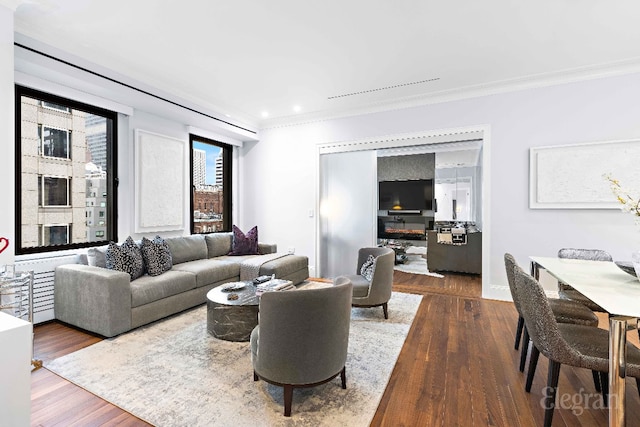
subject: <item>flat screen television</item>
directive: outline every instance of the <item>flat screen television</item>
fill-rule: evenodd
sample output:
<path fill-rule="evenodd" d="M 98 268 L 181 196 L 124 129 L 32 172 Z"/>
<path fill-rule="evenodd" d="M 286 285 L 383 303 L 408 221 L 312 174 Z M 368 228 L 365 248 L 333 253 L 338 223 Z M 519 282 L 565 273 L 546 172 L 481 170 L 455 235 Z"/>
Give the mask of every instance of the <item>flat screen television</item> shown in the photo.
<path fill-rule="evenodd" d="M 378 209 L 391 211 L 396 210 L 432 210 L 434 197 L 434 184 L 431 178 L 426 180 L 381 181 L 379 183 L 379 202 Z"/>

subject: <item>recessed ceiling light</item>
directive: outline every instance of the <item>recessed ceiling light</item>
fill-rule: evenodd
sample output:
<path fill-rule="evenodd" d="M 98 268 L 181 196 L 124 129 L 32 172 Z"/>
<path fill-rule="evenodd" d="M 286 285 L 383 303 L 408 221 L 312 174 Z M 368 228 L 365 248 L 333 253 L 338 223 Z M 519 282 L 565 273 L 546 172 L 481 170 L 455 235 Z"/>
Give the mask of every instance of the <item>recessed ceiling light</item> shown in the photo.
<path fill-rule="evenodd" d="M 301 107 L 298 105 L 294 105 L 293 107 L 293 111 L 297 113 L 301 111 Z"/>
<path fill-rule="evenodd" d="M 261 114 L 261 115 L 263 118 L 267 118 L 269 115 L 270 114 L 266 111 L 263 111 Z"/>

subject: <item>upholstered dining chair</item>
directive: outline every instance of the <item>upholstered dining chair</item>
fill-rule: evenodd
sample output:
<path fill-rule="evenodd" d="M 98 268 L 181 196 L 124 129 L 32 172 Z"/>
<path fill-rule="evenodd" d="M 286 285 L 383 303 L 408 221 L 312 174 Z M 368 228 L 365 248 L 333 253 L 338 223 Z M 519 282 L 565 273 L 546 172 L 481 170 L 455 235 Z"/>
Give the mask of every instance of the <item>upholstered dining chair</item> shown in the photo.
<path fill-rule="evenodd" d="M 566 323 L 597 327 L 599 320 L 595 313 L 587 307 L 575 301 L 552 298 L 547 298 L 555 318 L 558 323 Z M 509 253 L 505 253 L 504 260 L 507 278 L 510 290 L 515 307 L 518 313 L 518 320 L 514 348 L 518 350 L 521 337 L 523 336 L 523 346 L 521 352 L 520 364 L 519 371 L 524 371 L 529 344 L 529 335 L 524 323 L 519 296 L 515 290 L 515 284 L 514 269 L 517 265 L 515 258 Z M 598 376 L 594 372 L 594 381 L 597 391 L 600 391 L 600 381 Z"/>
<path fill-rule="evenodd" d="M 596 249 L 587 249 L 563 248 L 558 251 L 558 258 L 587 260 L 598 261 L 613 261 L 612 257 L 607 251 Z M 606 310 L 570 286 L 558 280 L 558 292 L 561 299 L 577 301 L 588 307 L 593 311 L 606 313 Z"/>
<path fill-rule="evenodd" d="M 544 404 L 545 411 L 544 426 L 551 426 L 555 405 L 558 382 L 561 364 L 590 369 L 599 373 L 602 386 L 603 397 L 606 405 L 608 392 L 608 372 L 609 366 L 608 353 L 609 335 L 607 331 L 599 328 L 557 322 L 545 293 L 538 281 L 516 265 L 514 268 L 515 290 L 520 300 L 522 312 L 527 330 L 533 343 L 532 352 L 527 381 L 527 391 L 530 391 L 531 383 L 540 352 L 549 359 L 548 379 Z M 626 375 L 636 378 L 636 383 L 640 392 L 640 350 L 628 342 L 626 350 L 627 354 Z"/>
<path fill-rule="evenodd" d="M 259 322 L 252 332 L 250 337 L 251 355 L 255 382 L 262 378 L 265 382 L 284 387 L 284 416 L 290 416 L 294 388 L 311 387 L 325 383 L 340 375 L 343 389 L 346 389 L 346 363 L 351 311 L 352 284 L 347 278 L 337 277 L 332 286 L 314 289 L 302 289 L 263 293 L 259 305 Z"/>
<path fill-rule="evenodd" d="M 383 310 L 384 318 L 388 320 L 388 302 L 391 297 L 393 281 L 393 270 L 395 262 L 395 253 L 392 249 L 383 247 L 370 247 L 359 249 L 357 267 L 355 275 L 344 275 L 353 283 L 353 290 L 352 307 L 373 307 L 382 306 Z"/>

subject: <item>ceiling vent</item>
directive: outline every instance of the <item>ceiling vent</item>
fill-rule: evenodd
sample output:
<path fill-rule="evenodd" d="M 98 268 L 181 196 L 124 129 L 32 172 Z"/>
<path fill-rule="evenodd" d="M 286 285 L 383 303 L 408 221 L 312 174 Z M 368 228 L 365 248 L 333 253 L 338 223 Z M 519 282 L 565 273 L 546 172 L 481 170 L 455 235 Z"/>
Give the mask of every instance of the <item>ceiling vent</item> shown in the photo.
<path fill-rule="evenodd" d="M 326 99 L 334 99 L 370 93 L 386 90 L 399 88 L 414 85 L 426 83 L 436 81 L 441 78 L 433 78 L 429 79 L 420 81 L 405 83 L 384 87 L 366 90 L 350 93 L 332 96 L 331 96 Z"/>

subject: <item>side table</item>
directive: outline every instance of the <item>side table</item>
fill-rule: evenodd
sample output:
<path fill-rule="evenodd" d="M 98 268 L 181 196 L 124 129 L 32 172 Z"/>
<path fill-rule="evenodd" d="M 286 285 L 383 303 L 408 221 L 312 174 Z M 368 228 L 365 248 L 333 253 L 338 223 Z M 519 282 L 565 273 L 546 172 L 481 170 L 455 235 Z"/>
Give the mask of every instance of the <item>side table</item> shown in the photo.
<path fill-rule="evenodd" d="M 249 281 L 223 284 L 214 288 L 207 293 L 207 329 L 210 334 L 219 339 L 230 341 L 249 341 L 252 330 L 258 325 L 258 318 L 259 298 L 256 294 L 256 287 Z M 229 292 L 225 292 L 228 286 L 244 284 L 244 287 Z M 231 294 L 237 295 L 237 299 L 228 299 Z"/>

